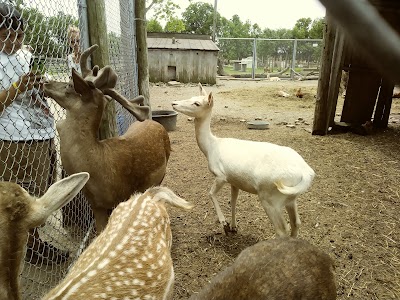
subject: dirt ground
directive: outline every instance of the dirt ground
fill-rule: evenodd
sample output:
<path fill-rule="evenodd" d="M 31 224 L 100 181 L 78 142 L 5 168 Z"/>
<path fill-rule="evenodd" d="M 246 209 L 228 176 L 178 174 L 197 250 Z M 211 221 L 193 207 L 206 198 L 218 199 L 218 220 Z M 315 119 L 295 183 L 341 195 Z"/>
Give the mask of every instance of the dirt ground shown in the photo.
<path fill-rule="evenodd" d="M 218 80 L 215 86 L 205 86 L 206 90 L 213 92 L 215 103 L 211 128 L 214 134 L 218 136 L 270 142 L 291 147 L 300 153 L 317 174 L 311 189 L 298 199 L 300 217 L 302 222 L 299 237 L 308 241 L 330 255 L 335 263 L 338 299 L 400 299 L 399 212 L 400 208 L 400 150 L 398 146 L 400 139 L 400 100 L 395 98 L 388 129 L 365 136 L 348 133 L 333 134 L 325 136 L 314 136 L 310 134 L 313 119 L 317 81 L 289 82 Z M 260 241 L 274 238 L 274 230 L 256 196 L 244 192 L 240 192 L 237 206 L 238 234 L 226 236 L 216 220 L 216 214 L 207 194 L 214 179 L 207 167 L 207 161 L 196 144 L 193 121 L 178 113 L 176 130 L 170 133 L 172 151 L 164 184 L 181 196 L 195 204 L 193 211 L 185 212 L 170 208 L 173 237 L 172 253 L 175 267 L 175 299 L 184 299 L 197 292 L 218 272 L 228 266 L 243 249 Z M 163 85 L 152 85 L 150 90 L 152 110 L 171 109 L 170 101 L 186 99 L 198 94 L 198 85 L 169 86 Z M 219 201 L 226 217 L 230 218 L 230 188 L 226 186 L 219 192 Z M 259 118 L 270 123 L 269 130 L 248 130 L 244 121 Z M 288 99 L 276 96 L 278 89 L 293 94 Z M 299 86 L 306 94 L 302 100 L 293 95 Z M 337 107 L 340 114 L 342 100 Z M 296 125 L 291 128 L 286 125 Z"/>

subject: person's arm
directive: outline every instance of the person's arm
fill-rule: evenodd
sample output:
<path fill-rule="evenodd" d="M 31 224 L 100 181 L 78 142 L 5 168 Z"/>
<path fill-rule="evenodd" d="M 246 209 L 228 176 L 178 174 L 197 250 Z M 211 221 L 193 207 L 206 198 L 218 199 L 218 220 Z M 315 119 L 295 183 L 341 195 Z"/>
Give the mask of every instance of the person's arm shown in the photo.
<path fill-rule="evenodd" d="M 22 75 L 18 81 L 13 83 L 9 88 L 4 90 L 0 91 L 0 113 L 2 113 L 5 109 L 7 107 L 14 101 L 19 94 L 24 92 L 33 88 L 33 87 L 40 88 L 42 84 L 41 82 L 42 76 L 40 75 L 36 75 L 32 73 L 27 73 L 29 74 Z"/>
<path fill-rule="evenodd" d="M 4 109 L 10 105 L 18 95 L 18 89 L 12 85 L 9 88 L 0 92 L 0 113 L 4 111 Z"/>

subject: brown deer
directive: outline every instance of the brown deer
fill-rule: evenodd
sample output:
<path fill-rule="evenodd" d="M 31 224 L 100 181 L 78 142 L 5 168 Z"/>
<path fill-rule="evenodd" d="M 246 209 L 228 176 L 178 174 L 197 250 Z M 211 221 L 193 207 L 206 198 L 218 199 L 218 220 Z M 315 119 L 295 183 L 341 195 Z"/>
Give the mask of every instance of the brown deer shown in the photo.
<path fill-rule="evenodd" d="M 162 125 L 152 120 L 145 120 L 149 113 L 149 107 L 143 105 L 143 97 L 138 97 L 129 102 L 114 89 L 117 79 L 115 72 L 108 66 L 100 69 L 96 66 L 90 71 L 86 66 L 87 57 L 98 47 L 94 45 L 82 53 L 81 61 L 82 77 L 73 69 L 72 80 L 68 83 L 52 81 L 44 84 L 45 94 L 53 99 L 66 110 L 66 119 L 57 123 L 57 129 L 60 136 L 60 150 L 63 166 L 68 174 L 85 171 L 90 173 L 91 177 L 84 188 L 83 192 L 90 204 L 94 214 L 98 234 L 105 227 L 109 216 L 109 212 L 121 202 L 126 200 L 135 192 L 143 192 L 149 187 L 159 185 L 164 177 L 171 149 L 168 133 Z M 122 136 L 99 140 L 98 131 L 106 102 L 112 97 L 127 109 L 139 120 L 144 122 L 134 122 Z"/>
<path fill-rule="evenodd" d="M 53 184 L 42 197 L 36 199 L 25 190 L 17 184 L 9 182 L 0 182 L 0 288 L 0 299 L 15 300 L 21 299 L 20 288 L 20 281 L 19 276 L 22 270 L 22 263 L 26 250 L 26 243 L 28 236 L 28 231 L 43 224 L 52 213 L 59 209 L 75 196 L 89 179 L 89 173 L 78 173 L 70 176 Z"/>
<path fill-rule="evenodd" d="M 336 285 L 333 271 L 334 267 L 332 259 L 318 248 L 303 240 L 291 238 L 280 238 L 276 239 L 260 242 L 242 251 L 231 266 L 220 272 L 198 294 L 192 295 L 189 300 L 219 300 L 266 299 L 284 299 L 288 300 L 303 299 L 309 299 L 332 300 L 336 299 Z"/>
<path fill-rule="evenodd" d="M 82 254 L 62 282 L 47 294 L 43 299 L 125 299 L 172 299 L 174 272 L 170 253 L 172 238 L 169 217 L 164 202 L 180 208 L 188 209 L 192 208 L 192 204 L 174 194 L 169 188 L 159 186 L 150 188 L 142 194 L 135 194 L 127 201 L 120 203 L 113 211 L 106 227 Z"/>

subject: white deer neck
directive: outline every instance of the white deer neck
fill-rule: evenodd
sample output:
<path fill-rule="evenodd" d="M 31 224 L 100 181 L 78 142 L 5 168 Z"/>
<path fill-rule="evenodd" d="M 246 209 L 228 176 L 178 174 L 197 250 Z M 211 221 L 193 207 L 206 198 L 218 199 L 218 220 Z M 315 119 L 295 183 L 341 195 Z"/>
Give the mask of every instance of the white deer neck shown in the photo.
<path fill-rule="evenodd" d="M 211 114 L 207 114 L 204 118 L 195 118 L 194 123 L 195 121 L 195 126 L 196 138 L 198 145 L 200 149 L 208 159 L 209 155 L 209 154 L 212 149 L 215 142 L 217 138 L 212 134 L 210 126 L 211 120 Z"/>

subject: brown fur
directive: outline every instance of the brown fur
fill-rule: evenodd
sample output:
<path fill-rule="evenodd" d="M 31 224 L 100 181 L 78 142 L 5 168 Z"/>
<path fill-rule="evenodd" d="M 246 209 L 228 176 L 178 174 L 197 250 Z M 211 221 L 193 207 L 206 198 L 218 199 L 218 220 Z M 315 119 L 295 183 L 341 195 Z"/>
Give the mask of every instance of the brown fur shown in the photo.
<path fill-rule="evenodd" d="M 23 217 L 27 215 L 29 210 L 29 203 L 25 196 L 21 187 L 14 183 L 4 182 L 0 182 L 0 233 L 2 233 L 0 241 L 0 299 L 7 299 L 12 300 L 21 298 L 19 292 L 19 274 L 21 270 L 21 262 L 23 258 L 30 225 Z"/>
<path fill-rule="evenodd" d="M 336 288 L 333 271 L 333 263 L 330 257 L 314 246 L 303 240 L 290 238 L 283 238 L 274 240 L 264 241 L 243 250 L 232 265 L 215 276 L 211 283 L 200 291 L 197 295 L 193 295 L 189 300 L 235 300 L 248 299 L 257 300 L 265 299 L 278 300 L 282 299 L 291 300 L 299 299 L 326 300 L 336 299 Z"/>
<path fill-rule="evenodd" d="M 106 225 L 108 218 L 108 211 L 127 199 L 135 192 L 142 192 L 152 186 L 159 185 L 164 178 L 171 149 L 168 133 L 162 125 L 152 120 L 146 120 L 142 122 L 134 122 L 124 135 L 103 140 L 98 139 L 97 134 L 106 101 L 106 97 L 102 91 L 86 82 L 79 74 L 73 72 L 73 82 L 69 83 L 52 82 L 45 84 L 45 93 L 68 111 L 66 119 L 57 123 L 57 127 L 60 137 L 60 149 L 63 166 L 68 174 L 72 174 L 83 171 L 90 173 L 91 177 L 83 191 L 93 210 L 96 221 L 96 228 L 99 233 Z"/>
<path fill-rule="evenodd" d="M 74 197 L 78 193 L 89 177 L 88 173 L 84 174 L 76 174 L 54 184 L 53 189 L 48 191 L 41 198 L 37 199 L 31 196 L 23 188 L 16 184 L 11 182 L 0 182 L 0 283 L 0 299 L 15 300 L 21 300 L 19 275 L 21 274 L 22 261 L 25 254 L 28 231 L 44 223 L 48 216 Z"/>

